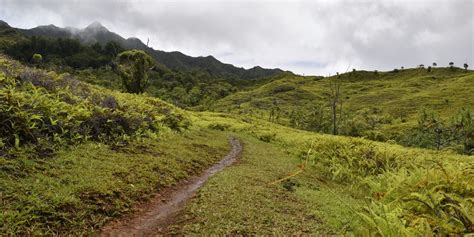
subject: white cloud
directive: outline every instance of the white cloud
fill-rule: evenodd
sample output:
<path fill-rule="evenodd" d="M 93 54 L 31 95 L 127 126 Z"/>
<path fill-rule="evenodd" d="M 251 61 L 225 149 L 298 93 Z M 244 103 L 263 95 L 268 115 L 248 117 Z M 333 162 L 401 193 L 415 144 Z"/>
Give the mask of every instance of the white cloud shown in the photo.
<path fill-rule="evenodd" d="M 423 63 L 428 64 L 435 60 L 441 63 L 452 61 L 460 65 L 465 62 L 473 65 L 474 19 L 474 2 L 470 0 L 405 1 L 385 0 L 291 1 L 204 1 L 197 0 L 175 1 L 84 1 L 62 0 L 52 1 L 0 0 L 0 18 L 14 26 L 28 28 L 43 24 L 55 24 L 61 26 L 83 27 L 94 21 L 99 21 L 111 30 L 126 37 L 137 36 L 144 41 L 150 37 L 150 45 L 157 49 L 169 51 L 179 51 L 194 56 L 214 55 L 224 62 L 246 67 L 257 65 L 270 68 L 277 67 L 294 71 L 298 73 L 326 75 L 344 71 L 347 67 L 374 70 L 388 70 L 402 66 L 408 67 Z"/>

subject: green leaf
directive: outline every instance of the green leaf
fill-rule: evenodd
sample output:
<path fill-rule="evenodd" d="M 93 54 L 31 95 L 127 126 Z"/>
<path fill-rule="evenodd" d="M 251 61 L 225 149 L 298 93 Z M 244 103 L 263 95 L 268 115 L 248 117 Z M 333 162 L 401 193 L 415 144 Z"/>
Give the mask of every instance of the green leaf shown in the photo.
<path fill-rule="evenodd" d="M 16 133 L 15 135 L 15 148 L 18 149 L 19 149 L 20 145 L 20 140 L 18 135 Z"/>

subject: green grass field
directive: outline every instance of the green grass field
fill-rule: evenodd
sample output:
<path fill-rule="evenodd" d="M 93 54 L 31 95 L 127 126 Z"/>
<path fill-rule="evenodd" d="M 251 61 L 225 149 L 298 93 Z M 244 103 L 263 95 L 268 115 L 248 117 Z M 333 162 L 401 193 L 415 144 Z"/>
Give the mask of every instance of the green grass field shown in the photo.
<path fill-rule="evenodd" d="M 474 161 L 472 156 L 457 155 L 450 152 L 440 152 L 411 148 L 360 139 L 317 134 L 287 128 L 261 121 L 250 121 L 244 118 L 232 119 L 220 114 L 199 114 L 199 121 L 194 122 L 200 126 L 223 127 L 241 138 L 245 145 L 243 157 L 239 163 L 211 179 L 187 208 L 182 217 L 172 229 L 174 234 L 239 234 L 244 235 L 265 234 L 341 234 L 407 236 L 416 235 L 428 235 L 432 233 L 458 235 L 472 232 L 474 185 Z M 270 133 L 275 133 L 270 142 L 266 139 Z"/>
<path fill-rule="evenodd" d="M 341 83 L 340 100 L 343 106 L 338 115 L 343 121 L 339 122 L 340 134 L 364 137 L 374 140 L 387 141 L 393 140 L 401 144 L 417 146 L 419 142 L 406 135 L 411 131 L 416 128 L 421 112 L 425 110 L 439 115 L 441 119 L 449 121 L 463 109 L 474 112 L 474 102 L 471 98 L 474 93 L 474 72 L 456 68 L 433 68 L 430 73 L 425 69 L 407 69 L 396 72 L 373 72 L 361 71 L 351 72 L 327 78 L 317 77 L 287 76 L 260 86 L 236 93 L 217 101 L 211 109 L 215 111 L 246 115 L 262 119 L 269 120 L 270 115 L 273 111 L 273 122 L 301 129 L 330 133 L 331 131 L 329 104 L 329 95 L 332 81 L 336 79 Z"/>
<path fill-rule="evenodd" d="M 172 234 L 197 235 L 209 234 L 226 235 L 277 235 L 300 234 L 331 234 L 344 233 L 355 214 L 343 205 L 356 206 L 358 200 L 344 194 L 340 186 L 331 184 L 330 186 L 319 180 L 319 175 L 311 170 L 281 183 L 269 184 L 298 170 L 299 160 L 295 158 L 294 150 L 272 143 L 265 143 L 254 137 L 243 135 L 239 137 L 244 140 L 245 150 L 241 161 L 224 172 L 213 177 L 205 187 L 199 191 L 198 197 L 186 208 L 185 213 L 172 229 Z M 344 200 L 334 199 L 334 192 L 341 196 Z"/>
<path fill-rule="evenodd" d="M 234 135 L 244 143 L 244 151 L 239 162 L 211 178 L 186 207 L 170 230 L 171 233 L 200 235 L 219 234 L 229 235 L 314 234 L 403 236 L 460 235 L 474 232 L 474 157 L 458 154 L 452 150 L 434 150 L 402 147 L 391 142 L 376 142 L 362 138 L 326 135 L 297 129 L 266 121 L 267 106 L 276 97 L 284 111 L 290 111 L 296 103 L 324 101 L 326 79 L 307 77 L 287 77 L 229 96 L 215 105 L 221 109 L 230 108 L 230 113 L 198 112 L 187 111 L 147 95 L 134 95 L 90 85 L 65 74 L 30 68 L 2 56 L 0 60 L 0 122 L 4 130 L 0 132 L 0 232 L 9 235 L 95 235 L 107 221 L 129 214 L 134 204 L 146 200 L 160 190 L 203 170 L 222 158 L 229 149 L 227 138 Z M 398 74 L 359 72 L 366 79 L 343 76 L 344 103 L 356 112 L 368 103 L 375 103 L 396 122 L 384 124 L 378 129 L 399 132 L 415 124 L 417 107 L 427 104 L 445 116 L 455 112 L 460 107 L 473 108 L 469 98 L 473 76 L 472 72 L 435 69 L 434 78 L 418 70 L 407 70 Z M 396 112 L 406 108 L 401 119 Z M 243 112 L 246 108 L 254 110 L 260 108 L 257 112 Z M 283 114 L 278 122 L 286 124 Z"/>
<path fill-rule="evenodd" d="M 145 200 L 160 190 L 201 171 L 221 159 L 228 149 L 227 134 L 211 130 L 186 129 L 189 125 L 186 112 L 155 98 L 134 95 L 113 91 L 83 83 L 66 74 L 60 74 L 26 67 L 5 57 L 0 57 L 0 118 L 2 129 L 0 133 L 0 198 L 2 205 L 0 216 L 0 233 L 8 235 L 80 235 L 95 232 L 107 221 L 130 210 L 132 204 Z"/>
<path fill-rule="evenodd" d="M 87 143 L 68 149 L 59 151 L 55 158 L 37 159 L 18 157 L 14 159 L 0 158 L 1 167 L 0 178 L 2 184 L 0 195 L 2 206 L 0 232 L 7 235 L 63 235 L 67 234 L 80 235 L 95 232 L 108 221 L 130 211 L 133 204 L 145 200 L 163 188 L 168 187 L 200 171 L 221 159 L 228 150 L 227 134 L 210 130 L 195 130 L 177 134 L 165 134 L 156 139 L 145 139 L 131 143 L 125 147 L 116 148 L 103 144 Z"/>

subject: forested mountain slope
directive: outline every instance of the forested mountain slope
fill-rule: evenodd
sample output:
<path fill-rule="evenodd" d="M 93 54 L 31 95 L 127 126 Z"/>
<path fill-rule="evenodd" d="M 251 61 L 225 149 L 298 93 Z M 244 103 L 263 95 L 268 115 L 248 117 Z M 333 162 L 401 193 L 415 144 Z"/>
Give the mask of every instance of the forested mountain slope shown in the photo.
<path fill-rule="evenodd" d="M 136 38 L 130 38 L 126 39 L 115 33 L 110 31 L 99 23 L 96 21 L 83 29 L 79 29 L 70 27 L 62 28 L 52 25 L 40 26 L 30 29 L 14 29 L 27 36 L 39 36 L 57 38 L 62 38 L 66 39 L 71 38 L 80 40 L 81 43 L 88 44 L 98 43 L 104 45 L 111 41 L 118 43 L 122 47 L 126 49 L 139 49 L 147 51 L 155 60 L 173 70 L 202 70 L 215 76 L 226 77 L 237 79 L 252 79 L 270 76 L 283 72 L 281 69 L 266 69 L 256 66 L 250 69 L 239 68 L 229 64 L 223 63 L 212 56 L 202 57 L 192 57 L 179 52 L 167 52 L 160 50 L 156 50 L 146 45 L 140 40 Z M 2 22 L 3 27 L 8 26 L 5 22 Z"/>

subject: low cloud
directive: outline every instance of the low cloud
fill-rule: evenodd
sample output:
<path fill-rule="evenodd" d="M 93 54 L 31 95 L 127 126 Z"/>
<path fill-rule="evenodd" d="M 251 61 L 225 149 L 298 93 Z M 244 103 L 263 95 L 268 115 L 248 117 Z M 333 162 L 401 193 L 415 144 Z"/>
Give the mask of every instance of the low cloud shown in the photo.
<path fill-rule="evenodd" d="M 133 1 L 76 1 L 68 0 L 46 1 L 0 0 L 0 18 L 15 27 L 30 28 L 38 25 L 53 24 L 60 26 L 84 27 L 94 21 L 98 21 L 111 30 L 127 37 L 136 36 L 144 41 L 150 38 L 150 45 L 157 49 L 168 51 L 180 51 L 188 55 L 197 56 L 215 55 L 221 61 L 245 67 L 251 67 L 257 65 L 270 68 L 278 67 L 299 73 L 325 75 L 343 71 L 347 68 L 389 70 L 400 66 L 411 67 L 420 64 L 430 64 L 435 61 L 440 65 L 446 65 L 450 60 L 461 66 L 464 62 L 473 65 L 474 19 L 474 2 L 469 0 L 409 1 L 261 1 Z"/>

